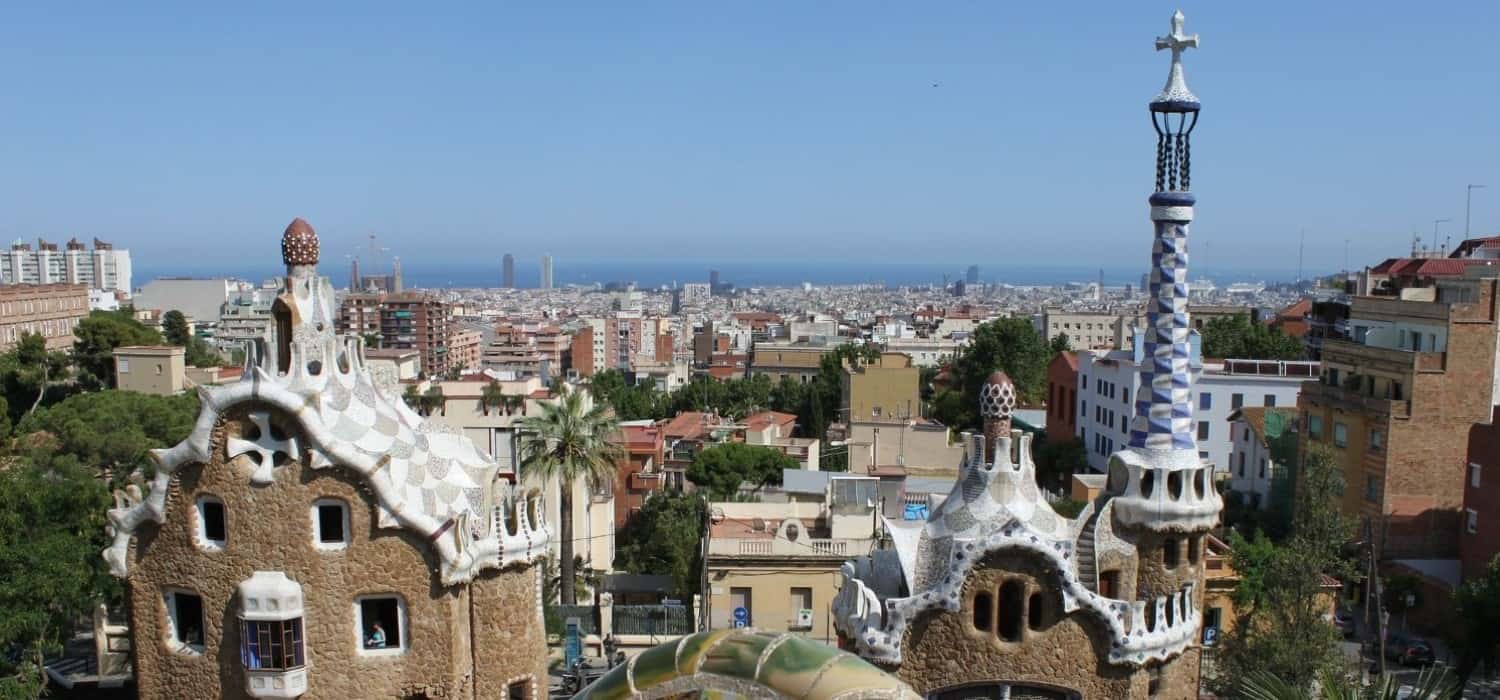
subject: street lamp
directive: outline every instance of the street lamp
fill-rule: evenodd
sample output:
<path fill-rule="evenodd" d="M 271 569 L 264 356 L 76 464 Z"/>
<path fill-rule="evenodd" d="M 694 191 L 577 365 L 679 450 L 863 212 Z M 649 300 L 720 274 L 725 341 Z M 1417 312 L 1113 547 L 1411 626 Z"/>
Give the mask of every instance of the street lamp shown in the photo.
<path fill-rule="evenodd" d="M 1468 184 L 1466 187 L 1465 236 L 1466 241 L 1470 236 L 1470 214 L 1472 195 L 1474 189 L 1484 188 L 1486 185 L 1478 184 Z"/>

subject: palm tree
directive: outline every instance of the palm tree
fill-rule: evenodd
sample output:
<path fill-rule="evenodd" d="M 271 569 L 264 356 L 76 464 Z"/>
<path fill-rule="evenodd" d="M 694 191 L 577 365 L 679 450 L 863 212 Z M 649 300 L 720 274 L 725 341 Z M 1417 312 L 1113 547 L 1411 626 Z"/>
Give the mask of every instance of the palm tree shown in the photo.
<path fill-rule="evenodd" d="M 1400 698 L 1420 698 L 1426 700 L 1460 700 L 1462 687 L 1446 671 L 1437 667 L 1429 667 L 1410 685 L 1404 685 L 1390 675 L 1382 675 L 1369 686 L 1361 687 L 1357 678 L 1327 673 L 1321 675 L 1315 689 L 1298 688 L 1270 673 L 1262 671 L 1247 676 L 1238 685 L 1239 696 L 1248 700 L 1396 700 Z"/>
<path fill-rule="evenodd" d="M 524 478 L 543 485 L 553 481 L 558 482 L 560 497 L 560 527 L 561 603 L 567 605 L 575 604 L 576 598 L 571 511 L 573 485 L 581 479 L 593 493 L 603 484 L 612 482 L 615 476 L 615 461 L 620 449 L 608 439 L 618 428 L 608 405 L 601 403 L 586 409 L 583 392 L 563 391 L 556 402 L 542 404 L 542 414 L 521 420 L 521 464 Z"/>
<path fill-rule="evenodd" d="M 504 393 L 502 385 L 496 381 L 492 380 L 482 389 L 481 404 L 485 415 L 488 415 L 489 410 L 493 408 L 498 408 L 507 404 L 509 398 Z"/>

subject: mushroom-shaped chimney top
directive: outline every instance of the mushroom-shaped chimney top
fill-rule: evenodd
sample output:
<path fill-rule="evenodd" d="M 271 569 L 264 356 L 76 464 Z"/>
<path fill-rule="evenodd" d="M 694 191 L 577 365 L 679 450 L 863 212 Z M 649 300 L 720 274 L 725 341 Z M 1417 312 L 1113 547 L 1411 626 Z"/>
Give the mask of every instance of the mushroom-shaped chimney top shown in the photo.
<path fill-rule="evenodd" d="M 986 380 L 980 391 L 980 411 L 981 417 L 987 420 L 994 419 L 1007 419 L 1011 417 L 1017 403 L 1015 387 L 1011 379 L 1002 371 L 995 371 Z"/>
<path fill-rule="evenodd" d="M 286 228 L 282 237 L 281 246 L 284 264 L 288 266 L 316 265 L 319 257 L 319 244 L 317 236 L 313 228 L 303 219 L 299 217 L 294 219 Z"/>

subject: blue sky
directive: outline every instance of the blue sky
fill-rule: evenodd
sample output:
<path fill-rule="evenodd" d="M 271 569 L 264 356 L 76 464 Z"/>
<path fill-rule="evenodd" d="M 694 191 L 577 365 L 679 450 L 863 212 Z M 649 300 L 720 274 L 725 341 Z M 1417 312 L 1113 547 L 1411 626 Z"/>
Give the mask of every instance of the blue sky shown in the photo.
<path fill-rule="evenodd" d="M 132 249 L 139 267 L 177 259 L 203 266 L 274 255 L 276 237 L 292 216 L 306 216 L 321 233 L 327 262 L 351 250 L 372 230 L 405 259 L 420 263 L 537 255 L 597 259 L 775 260 L 785 256 L 881 261 L 1115 264 L 1147 256 L 1154 139 L 1144 106 L 1165 80 L 1169 56 L 1151 50 L 1175 6 L 1144 3 L 904 3 L 767 1 L 747 3 L 397 3 L 184 3 L 10 6 L 1 18 L 0 237 L 97 236 Z M 1188 81 L 1205 105 L 1192 152 L 1199 205 L 1193 262 L 1213 267 L 1295 268 L 1298 229 L 1306 228 L 1308 269 L 1340 267 L 1346 238 L 1355 264 L 1402 252 L 1439 217 L 1455 240 L 1462 234 L 1465 183 L 1490 184 L 1474 193 L 1474 232 L 1500 233 L 1500 2 L 1202 3 L 1181 6 L 1203 45 L 1186 56 Z"/>

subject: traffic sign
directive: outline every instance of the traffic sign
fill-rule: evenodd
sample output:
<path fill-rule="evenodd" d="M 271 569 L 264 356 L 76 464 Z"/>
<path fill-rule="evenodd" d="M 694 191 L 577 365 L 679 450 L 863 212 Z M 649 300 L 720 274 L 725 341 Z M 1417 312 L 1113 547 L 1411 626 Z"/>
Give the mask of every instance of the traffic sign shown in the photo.
<path fill-rule="evenodd" d="M 731 626 L 734 628 L 744 628 L 749 626 L 749 612 L 747 608 L 743 607 L 735 607 L 732 613 L 733 622 Z"/>

